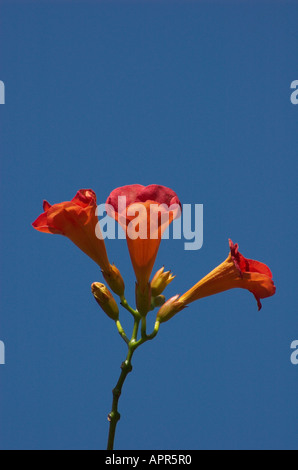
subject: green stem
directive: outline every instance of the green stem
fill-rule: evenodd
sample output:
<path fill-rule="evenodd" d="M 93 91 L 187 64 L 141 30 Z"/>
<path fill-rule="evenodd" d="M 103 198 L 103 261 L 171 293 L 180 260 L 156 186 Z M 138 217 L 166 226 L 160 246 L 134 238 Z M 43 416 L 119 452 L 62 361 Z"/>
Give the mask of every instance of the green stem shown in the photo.
<path fill-rule="evenodd" d="M 120 304 L 134 316 L 134 317 L 139 316 L 139 312 L 138 311 L 133 309 L 128 303 L 124 295 L 123 294 L 120 298 Z"/>
<path fill-rule="evenodd" d="M 126 335 L 124 330 L 119 320 L 120 319 L 116 320 L 116 324 L 118 331 L 120 335 L 124 340 L 127 343 L 125 344 L 129 344 L 129 340 Z"/>
<path fill-rule="evenodd" d="M 116 322 L 118 330 L 121 335 L 128 344 L 128 353 L 126 359 L 121 366 L 121 373 L 117 383 L 113 391 L 113 396 L 112 409 L 108 417 L 109 422 L 110 422 L 108 439 L 107 450 L 114 450 L 114 445 L 115 435 L 117 424 L 120 419 L 120 414 L 118 410 L 118 403 L 122 392 L 122 388 L 127 376 L 132 370 L 131 360 L 135 350 L 143 343 L 154 338 L 157 334 L 159 329 L 159 322 L 156 322 L 154 329 L 151 335 L 146 335 L 146 321 L 144 317 L 141 317 L 139 313 L 135 311 L 134 319 L 135 318 L 131 340 L 129 341 L 126 336 L 119 321 Z M 141 338 L 137 340 L 138 333 L 141 320 L 142 320 L 141 333 Z"/>
<path fill-rule="evenodd" d="M 139 328 L 140 320 L 141 322 L 141 317 L 138 315 L 135 319 L 133 331 L 131 340 L 130 341 L 129 345 L 131 345 L 131 347 L 135 348 L 135 345 L 137 341 L 138 332 Z"/>
<path fill-rule="evenodd" d="M 122 388 L 127 376 L 132 370 L 131 360 L 135 350 L 143 343 L 154 338 L 157 334 L 159 329 L 159 322 L 157 321 L 151 335 L 147 335 L 146 328 L 146 317 L 141 315 L 138 310 L 134 310 L 128 303 L 124 295 L 120 296 L 121 305 L 133 315 L 134 321 L 132 336 L 130 340 L 127 337 L 118 318 L 116 325 L 119 333 L 128 346 L 128 351 L 126 359 L 121 366 L 121 373 L 117 383 L 113 391 L 112 409 L 108 417 L 110 423 L 108 439 L 107 450 L 114 450 L 114 445 L 115 435 L 117 424 L 120 419 L 120 414 L 118 410 L 118 403 L 122 392 Z M 141 337 L 138 341 L 139 326 L 141 322 Z"/>
<path fill-rule="evenodd" d="M 146 322 L 146 318 L 144 315 L 141 320 L 141 338 L 143 339 L 147 337 L 147 336 L 146 327 L 147 329 Z"/>
<path fill-rule="evenodd" d="M 113 450 L 114 446 L 114 442 L 116 429 L 117 424 L 120 419 L 120 414 L 118 411 L 118 404 L 120 396 L 122 392 L 122 388 L 126 378 L 128 374 L 132 371 L 132 367 L 131 360 L 134 352 L 136 348 L 138 331 L 139 327 L 140 320 L 140 316 L 136 311 L 133 331 L 131 339 L 128 343 L 128 352 L 126 360 L 122 363 L 121 368 L 121 373 L 117 383 L 113 391 L 113 396 L 112 409 L 108 417 L 110 423 L 107 450 Z M 120 332 L 119 328 L 120 322 L 116 322 L 119 332 Z"/>
<path fill-rule="evenodd" d="M 126 360 L 122 363 L 121 368 L 121 373 L 118 381 L 115 388 L 113 390 L 113 397 L 112 408 L 111 413 L 107 416 L 110 423 L 108 439 L 107 450 L 113 450 L 114 446 L 114 442 L 116 429 L 117 424 L 120 419 L 120 414 L 118 411 L 118 402 L 122 391 L 122 387 L 128 374 L 132 371 L 131 359 L 135 348 L 129 348 L 128 354 Z"/>
<path fill-rule="evenodd" d="M 146 342 L 155 338 L 159 330 L 160 325 L 160 321 L 156 321 L 153 332 L 149 335 L 147 335 L 145 330 L 144 329 L 144 323 L 143 326 L 142 337 L 136 342 L 135 347 L 136 348 L 140 346 L 142 344 Z"/>

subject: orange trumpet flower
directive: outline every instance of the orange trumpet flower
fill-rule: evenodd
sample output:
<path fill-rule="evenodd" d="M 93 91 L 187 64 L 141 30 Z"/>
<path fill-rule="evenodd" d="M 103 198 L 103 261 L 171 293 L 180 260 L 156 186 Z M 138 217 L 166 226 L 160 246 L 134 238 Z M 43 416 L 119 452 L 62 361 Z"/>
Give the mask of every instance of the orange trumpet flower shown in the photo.
<path fill-rule="evenodd" d="M 112 268 L 109 262 L 104 241 L 96 236 L 96 228 L 98 220 L 96 213 L 97 204 L 96 201 L 96 194 L 90 189 L 81 189 L 71 201 L 51 205 L 45 200 L 43 206 L 44 212 L 33 222 L 32 226 L 37 230 L 45 233 L 58 234 L 66 236 L 86 254 L 98 264 L 104 272 L 109 273 Z M 99 227 L 97 227 L 98 234 Z"/>
<path fill-rule="evenodd" d="M 106 203 L 107 213 L 117 221 L 121 225 L 125 232 L 129 251 L 132 263 L 135 273 L 138 285 L 142 292 L 146 290 L 155 261 L 163 233 L 173 220 L 181 215 L 181 204 L 175 192 L 166 187 L 158 185 L 150 185 L 146 187 L 138 184 L 134 184 L 118 188 L 113 191 L 108 198 Z"/>
<path fill-rule="evenodd" d="M 234 288 L 241 288 L 246 289 L 254 295 L 257 301 L 259 310 L 262 308 L 261 299 L 269 297 L 275 294 L 276 290 L 272 278 L 272 274 L 268 266 L 261 262 L 245 258 L 238 250 L 238 245 L 229 240 L 230 248 L 230 253 L 227 259 L 179 298 L 179 301 L 186 305 L 196 300 Z"/>

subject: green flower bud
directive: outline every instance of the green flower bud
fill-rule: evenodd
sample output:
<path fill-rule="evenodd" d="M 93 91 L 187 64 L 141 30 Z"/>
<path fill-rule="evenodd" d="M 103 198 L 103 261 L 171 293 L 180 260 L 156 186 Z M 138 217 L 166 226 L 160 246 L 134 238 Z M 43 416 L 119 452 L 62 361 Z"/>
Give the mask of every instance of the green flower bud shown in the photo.
<path fill-rule="evenodd" d="M 153 298 L 152 301 L 152 306 L 153 308 L 162 306 L 165 303 L 166 299 L 164 295 L 160 295 L 158 296 Z"/>

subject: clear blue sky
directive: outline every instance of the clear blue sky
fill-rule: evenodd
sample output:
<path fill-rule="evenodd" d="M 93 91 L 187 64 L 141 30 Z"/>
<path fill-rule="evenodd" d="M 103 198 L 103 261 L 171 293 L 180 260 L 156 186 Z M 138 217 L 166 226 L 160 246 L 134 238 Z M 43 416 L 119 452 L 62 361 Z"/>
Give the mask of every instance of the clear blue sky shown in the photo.
<path fill-rule="evenodd" d="M 6 345 L 6 366 L 0 366 L 0 449 L 105 449 L 112 393 L 127 351 L 111 320 L 104 316 L 90 294 L 90 283 L 102 280 L 98 267 L 64 237 L 39 234 L 30 225 L 41 212 L 43 198 L 53 203 L 71 199 L 79 188 L 93 188 L 102 203 L 115 187 L 133 183 L 166 185 L 176 191 L 182 203 L 204 204 L 204 246 L 197 252 L 183 251 L 183 241 L 163 241 L 155 268 L 164 266 L 178 275 L 167 291 L 168 296 L 184 292 L 228 256 L 228 237 L 239 244 L 243 254 L 267 263 L 273 271 L 277 295 L 263 301 L 263 310 L 259 313 L 254 298 L 246 291 L 234 290 L 199 301 L 162 326 L 156 339 L 138 350 L 120 402 L 121 419 L 116 436 L 116 449 L 298 449 L 297 366 L 290 364 L 291 342 L 298 339 L 297 276 L 297 137 L 298 107 L 290 103 L 290 83 L 298 78 L 297 2 L 231 2 L 227 1 L 115 2 L 20 2 L 0 0 L 0 79 L 6 84 L 6 104 L 0 106 L 1 194 L 1 305 L 0 338 Z M 133 302 L 134 278 L 125 241 L 107 241 L 108 257 L 118 265 L 126 281 L 128 297 Z M 128 330 L 132 324 L 125 311 L 120 317 Z"/>

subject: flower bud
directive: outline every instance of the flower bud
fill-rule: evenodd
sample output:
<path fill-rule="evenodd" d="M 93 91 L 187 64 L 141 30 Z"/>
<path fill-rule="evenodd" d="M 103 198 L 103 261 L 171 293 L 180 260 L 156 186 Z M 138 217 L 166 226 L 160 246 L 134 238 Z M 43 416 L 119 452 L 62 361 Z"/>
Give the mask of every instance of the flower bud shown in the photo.
<path fill-rule="evenodd" d="M 158 311 L 156 320 L 160 322 L 161 323 L 163 323 L 167 321 L 173 317 L 174 315 L 182 310 L 186 307 L 184 303 L 179 300 L 180 295 L 176 295 L 168 300 L 165 304 L 161 306 L 160 310 Z"/>
<path fill-rule="evenodd" d="M 155 297 L 161 294 L 170 282 L 175 278 L 170 271 L 164 272 L 164 267 L 163 267 L 157 271 L 152 280 L 151 283 L 152 296 Z"/>
<path fill-rule="evenodd" d="M 91 286 L 92 293 L 95 299 L 104 312 L 108 315 L 108 317 L 115 321 L 118 320 L 119 314 L 119 309 L 117 304 L 112 294 L 104 284 L 98 282 L 94 282 Z"/>
<path fill-rule="evenodd" d="M 154 308 L 159 307 L 163 305 L 165 303 L 166 299 L 164 295 L 158 295 L 158 296 L 153 298 L 152 301 L 152 307 Z"/>
<path fill-rule="evenodd" d="M 103 276 L 107 283 L 114 293 L 121 297 L 124 293 L 125 287 L 123 279 L 117 267 L 113 264 L 114 265 L 110 265 L 110 267 L 109 271 L 103 270 L 102 272 Z"/>
<path fill-rule="evenodd" d="M 137 309 L 142 316 L 146 316 L 146 315 L 151 309 L 151 292 L 150 283 L 147 283 L 146 287 L 143 289 L 140 287 L 138 283 L 136 283 L 136 287 L 135 291 L 136 297 L 136 303 Z"/>

